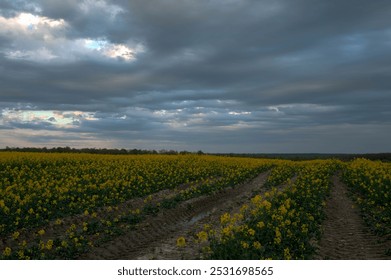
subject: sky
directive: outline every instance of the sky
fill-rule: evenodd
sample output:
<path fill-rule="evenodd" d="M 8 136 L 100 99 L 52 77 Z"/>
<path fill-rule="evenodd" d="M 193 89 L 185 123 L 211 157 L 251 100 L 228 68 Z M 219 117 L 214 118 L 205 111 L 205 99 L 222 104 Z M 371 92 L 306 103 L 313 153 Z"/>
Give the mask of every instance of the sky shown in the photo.
<path fill-rule="evenodd" d="M 151 0 L 0 0 L 0 147 L 74 147 L 204 151 L 212 153 L 367 153 L 391 152 L 391 1 L 387 0 Z"/>

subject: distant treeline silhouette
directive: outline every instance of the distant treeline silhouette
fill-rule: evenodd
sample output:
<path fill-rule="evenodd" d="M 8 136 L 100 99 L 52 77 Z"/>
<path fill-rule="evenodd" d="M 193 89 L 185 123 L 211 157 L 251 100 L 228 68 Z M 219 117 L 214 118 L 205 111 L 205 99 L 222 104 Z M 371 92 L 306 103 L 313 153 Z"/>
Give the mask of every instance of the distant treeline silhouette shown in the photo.
<path fill-rule="evenodd" d="M 234 157 L 247 157 L 260 158 L 281 159 L 285 159 L 297 161 L 307 160 L 322 159 L 338 159 L 344 161 L 349 161 L 358 158 L 365 158 L 371 160 L 377 160 L 385 162 L 391 162 L 391 153 L 378 153 L 356 154 L 347 154 L 315 153 L 288 153 L 284 154 L 274 153 L 259 153 L 251 154 L 231 153 L 226 154 L 213 154 L 216 155 L 222 155 Z"/>
<path fill-rule="evenodd" d="M 219 156 L 240 157 L 265 158 L 299 160 L 326 159 L 333 158 L 348 161 L 357 158 L 366 158 L 372 160 L 377 160 L 391 162 L 391 153 L 379 153 L 357 154 L 337 154 L 315 153 L 288 153 L 284 154 L 272 153 L 205 153 L 200 150 L 195 152 L 189 151 L 164 150 L 166 149 L 158 150 L 132 149 L 100 148 L 82 148 L 60 147 L 47 148 L 33 147 L 7 147 L 4 149 L 0 149 L 0 151 L 31 152 L 56 153 L 78 153 L 101 154 L 124 155 L 137 155 L 154 154 L 177 155 L 193 154 L 202 155 L 206 154 Z"/>
<path fill-rule="evenodd" d="M 50 148 L 42 147 L 44 148 L 38 147 L 7 147 L 4 149 L 0 149 L 0 151 L 30 152 L 53 153 L 78 153 L 101 154 L 111 154 L 115 155 L 136 154 L 140 155 L 145 154 L 167 154 L 171 155 L 184 154 L 205 154 L 201 151 L 193 152 L 185 151 L 165 150 L 163 149 L 158 151 L 154 150 L 131 149 L 127 149 L 121 148 L 123 149 L 109 148 L 73 148 L 66 146 L 68 147 L 56 147 Z"/>

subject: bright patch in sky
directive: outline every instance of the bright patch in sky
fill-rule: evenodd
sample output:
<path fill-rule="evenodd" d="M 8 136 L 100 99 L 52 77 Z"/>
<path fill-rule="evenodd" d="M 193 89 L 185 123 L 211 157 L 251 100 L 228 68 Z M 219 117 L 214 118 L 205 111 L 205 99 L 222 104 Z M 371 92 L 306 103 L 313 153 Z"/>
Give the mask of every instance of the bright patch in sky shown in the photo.
<path fill-rule="evenodd" d="M 236 115 L 234 116 L 243 115 L 249 115 L 252 113 L 250 112 L 245 111 L 243 112 L 238 112 L 233 111 L 229 112 L 229 115 Z"/>
<path fill-rule="evenodd" d="M 63 19 L 57 20 L 52 19 L 35 15 L 28 13 L 22 13 L 17 16 L 17 17 L 10 19 L 11 23 L 13 21 L 17 23 L 22 26 L 26 27 L 30 29 L 37 29 L 41 25 L 47 25 L 51 27 L 51 28 L 60 27 L 65 25 L 65 21 Z"/>
<path fill-rule="evenodd" d="M 126 44 L 115 44 L 104 38 L 86 38 L 69 39 L 65 37 L 65 30 L 71 26 L 63 19 L 53 19 L 29 13 L 21 13 L 13 18 L 8 18 L 0 16 L 0 35 L 5 35 L 13 37 L 13 45 L 5 53 L 6 57 L 13 59 L 34 61 L 47 63 L 53 61 L 71 62 L 87 56 L 97 59 L 101 58 L 118 59 L 125 61 L 132 61 L 136 59 L 136 54 L 144 51 L 144 46 L 140 44 L 134 44 L 130 46 Z"/>
<path fill-rule="evenodd" d="M 3 124 L 10 122 L 31 123 L 50 123 L 53 125 L 62 127 L 74 125 L 81 121 L 82 119 L 87 120 L 96 120 L 93 113 L 89 112 L 71 111 L 67 111 L 59 112 L 61 111 L 41 110 L 19 110 L 3 109 L 1 121 L 2 119 Z"/>
<path fill-rule="evenodd" d="M 65 20 L 61 19 L 52 19 L 28 13 L 22 13 L 12 18 L 7 18 L 0 15 L 0 33 L 5 35 L 14 37 L 16 39 L 24 39 L 19 36 L 35 36 L 35 38 L 41 38 L 42 35 L 48 35 L 52 33 L 56 30 L 67 27 L 68 25 Z"/>
<path fill-rule="evenodd" d="M 98 50 L 98 51 L 105 47 L 107 45 L 107 41 L 103 40 L 99 40 L 85 39 L 84 42 L 86 48 L 94 50 Z"/>
<path fill-rule="evenodd" d="M 131 60 L 135 59 L 135 53 L 143 50 L 143 47 L 140 45 L 138 45 L 133 49 L 125 45 L 121 44 L 113 44 L 107 41 L 108 40 L 96 39 L 97 40 L 91 39 L 85 39 L 84 42 L 84 46 L 88 49 L 89 49 L 100 52 L 103 55 L 107 57 L 114 58 L 121 58 L 125 60 Z"/>
<path fill-rule="evenodd" d="M 122 58 L 126 60 L 130 60 L 134 59 L 134 51 L 126 46 L 124 45 L 112 45 L 105 53 L 106 56 L 113 58 Z"/>

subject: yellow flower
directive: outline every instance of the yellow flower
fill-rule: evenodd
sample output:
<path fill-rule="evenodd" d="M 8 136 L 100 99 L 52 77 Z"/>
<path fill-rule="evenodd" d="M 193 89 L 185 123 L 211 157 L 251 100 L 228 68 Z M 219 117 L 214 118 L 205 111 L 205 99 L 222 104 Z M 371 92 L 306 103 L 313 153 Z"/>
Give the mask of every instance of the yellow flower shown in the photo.
<path fill-rule="evenodd" d="M 280 244 L 281 242 L 281 233 L 278 227 L 276 227 L 275 231 L 275 235 L 276 235 L 274 239 L 274 243 L 276 244 Z"/>
<path fill-rule="evenodd" d="M 176 241 L 177 248 L 178 247 L 182 247 L 186 246 L 186 241 L 184 237 L 179 237 Z"/>
<path fill-rule="evenodd" d="M 270 210 L 271 206 L 271 203 L 269 201 L 265 200 L 262 202 L 262 206 L 266 208 L 268 210 Z"/>
<path fill-rule="evenodd" d="M 284 203 L 284 204 L 287 210 L 288 209 L 290 208 L 291 199 L 289 197 Z"/>
<path fill-rule="evenodd" d="M 284 251 L 284 259 L 289 260 L 291 259 L 290 251 L 289 248 L 285 248 Z"/>
<path fill-rule="evenodd" d="M 27 246 L 27 244 L 26 240 L 24 240 L 20 243 L 18 244 L 23 248 Z"/>
<path fill-rule="evenodd" d="M 230 214 L 228 213 L 224 213 L 220 218 L 220 223 L 224 225 L 225 224 L 229 222 L 230 220 Z"/>
<path fill-rule="evenodd" d="M 61 225 L 62 224 L 62 220 L 60 219 L 56 219 L 55 224 L 56 225 Z"/>
<path fill-rule="evenodd" d="M 21 260 L 25 258 L 24 251 L 23 250 L 19 250 L 18 253 L 18 258 Z"/>
<path fill-rule="evenodd" d="M 228 236 L 230 235 L 233 228 L 231 227 L 233 226 L 226 226 L 228 227 L 224 227 L 221 232 L 223 236 Z"/>
<path fill-rule="evenodd" d="M 65 248 L 68 247 L 68 243 L 64 240 L 61 242 L 61 246 Z"/>
<path fill-rule="evenodd" d="M 46 248 L 47 250 L 51 250 L 53 245 L 53 239 L 52 241 L 51 239 L 47 241 Z"/>
<path fill-rule="evenodd" d="M 287 211 L 284 205 L 281 205 L 279 208 L 280 213 L 283 215 L 284 215 L 288 212 Z"/>
<path fill-rule="evenodd" d="M 243 241 L 241 241 L 241 246 L 245 249 L 249 248 L 249 244 L 247 242 Z"/>
<path fill-rule="evenodd" d="M 260 242 L 259 241 L 255 241 L 254 243 L 253 241 L 253 247 L 258 250 L 261 249 L 262 246 Z"/>
<path fill-rule="evenodd" d="M 235 222 L 233 223 L 243 220 L 244 215 L 239 213 L 235 213 L 231 221 L 231 222 Z"/>
<path fill-rule="evenodd" d="M 246 204 L 245 204 L 240 208 L 240 212 L 243 213 L 248 209 L 248 205 Z"/>
<path fill-rule="evenodd" d="M 204 224 L 203 227 L 205 231 L 209 230 L 211 227 L 211 225 L 209 224 Z"/>
<path fill-rule="evenodd" d="M 3 255 L 6 256 L 10 256 L 12 252 L 12 249 L 10 247 L 6 247 L 3 252 Z"/>
<path fill-rule="evenodd" d="M 257 227 L 260 229 L 262 229 L 265 225 L 263 221 L 261 221 L 257 223 Z"/>
<path fill-rule="evenodd" d="M 262 199 L 261 195 L 257 195 L 255 196 L 251 199 L 251 203 L 255 205 L 257 205 L 261 203 Z"/>
<path fill-rule="evenodd" d="M 38 234 L 41 236 L 45 234 L 45 230 L 43 229 L 42 229 L 38 231 Z"/>
<path fill-rule="evenodd" d="M 250 228 L 248 231 L 248 234 L 252 236 L 256 235 L 255 234 L 255 230 Z"/>
<path fill-rule="evenodd" d="M 17 230 L 16 233 L 15 231 L 12 235 L 12 238 L 15 240 L 17 240 L 20 234 Z"/>
<path fill-rule="evenodd" d="M 208 234 L 204 231 L 200 231 L 197 235 L 198 240 L 201 242 L 203 242 L 207 240 L 208 238 Z"/>

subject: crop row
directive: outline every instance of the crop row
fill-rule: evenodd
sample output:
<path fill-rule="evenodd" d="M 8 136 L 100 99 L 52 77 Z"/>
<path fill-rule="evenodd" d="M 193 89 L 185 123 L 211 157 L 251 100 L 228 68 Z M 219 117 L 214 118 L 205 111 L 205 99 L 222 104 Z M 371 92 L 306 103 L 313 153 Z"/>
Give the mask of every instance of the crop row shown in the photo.
<path fill-rule="evenodd" d="M 212 227 L 206 224 L 204 230 L 198 233 L 196 241 L 205 244 L 202 250 L 204 258 L 215 259 L 309 259 L 315 250 L 310 243 L 319 237 L 320 232 L 319 227 L 324 217 L 324 208 L 326 199 L 329 193 L 330 182 L 329 178 L 338 165 L 335 161 L 326 161 L 312 162 L 308 164 L 297 164 L 300 170 L 296 180 L 293 184 L 287 186 L 283 191 L 279 191 L 275 188 L 261 195 L 255 195 L 249 202 L 242 205 L 240 212 L 233 215 L 226 213 L 220 217 L 220 222 L 218 226 Z M 281 173 L 287 175 L 290 171 Z M 291 168 L 286 166 L 283 168 Z"/>
<path fill-rule="evenodd" d="M 345 164 L 342 174 L 343 180 L 349 187 L 353 196 L 353 198 L 360 208 L 364 219 L 374 232 L 380 235 L 391 237 L 391 164 L 389 163 L 376 162 L 363 159 L 357 159 L 352 162 Z"/>
<path fill-rule="evenodd" d="M 32 154 L 27 158 L 24 154 L 8 155 L 9 160 L 0 160 L 2 179 L 0 191 L 2 195 L 0 201 L 1 221 L 2 239 L 7 241 L 2 246 L 3 258 L 35 259 L 44 258 L 72 258 L 110 237 L 120 234 L 142 220 L 146 215 L 155 213 L 163 208 L 174 207 L 176 203 L 200 195 L 218 191 L 223 188 L 235 185 L 271 167 L 273 161 L 241 159 L 228 159 L 219 157 L 173 156 L 133 156 L 49 155 L 38 155 Z M 186 188 L 170 192 L 168 196 L 162 196 L 157 202 L 152 199 L 153 195 L 163 190 L 174 190 L 184 183 Z M 125 202 L 136 197 L 144 197 L 144 203 L 138 208 Z M 68 222 L 69 216 L 78 217 Z M 117 207 L 123 204 L 127 207 Z"/>

